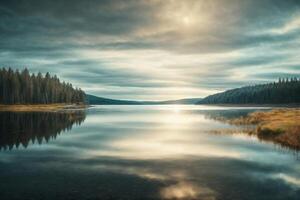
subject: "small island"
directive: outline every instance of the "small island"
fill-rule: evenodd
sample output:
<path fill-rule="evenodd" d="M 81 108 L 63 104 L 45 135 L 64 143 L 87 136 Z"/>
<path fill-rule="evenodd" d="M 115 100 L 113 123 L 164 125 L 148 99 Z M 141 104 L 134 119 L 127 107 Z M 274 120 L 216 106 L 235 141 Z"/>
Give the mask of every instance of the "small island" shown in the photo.
<path fill-rule="evenodd" d="M 79 88 L 74 88 L 71 83 L 61 82 L 56 75 L 52 76 L 47 72 L 44 76 L 40 73 L 37 74 L 31 73 L 31 75 L 26 67 L 23 71 L 2 68 L 0 71 L 0 111 L 27 112 L 27 111 L 34 112 L 42 111 L 46 112 L 47 111 L 51 112 L 64 110 L 69 109 L 77 109 L 86 107 L 86 93 Z"/>

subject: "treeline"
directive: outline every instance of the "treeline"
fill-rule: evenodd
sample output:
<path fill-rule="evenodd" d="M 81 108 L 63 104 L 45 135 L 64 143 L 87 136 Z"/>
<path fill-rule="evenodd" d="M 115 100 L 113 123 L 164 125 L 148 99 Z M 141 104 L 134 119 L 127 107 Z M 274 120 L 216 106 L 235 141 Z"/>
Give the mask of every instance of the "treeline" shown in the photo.
<path fill-rule="evenodd" d="M 285 79 L 281 79 L 277 82 L 252 86 L 250 86 L 229 90 L 224 92 L 211 95 L 198 102 L 198 104 L 285 104 L 300 103 L 300 79 L 296 78 L 290 78 Z"/>
<path fill-rule="evenodd" d="M 81 89 L 75 88 L 69 83 L 61 82 L 57 76 L 52 76 L 47 72 L 44 77 L 41 73 L 35 74 L 34 73 L 30 74 L 27 68 L 22 71 L 15 70 L 2 68 L 0 71 L 0 104 L 38 104 L 61 103 L 76 103 L 85 102 L 85 93 Z"/>

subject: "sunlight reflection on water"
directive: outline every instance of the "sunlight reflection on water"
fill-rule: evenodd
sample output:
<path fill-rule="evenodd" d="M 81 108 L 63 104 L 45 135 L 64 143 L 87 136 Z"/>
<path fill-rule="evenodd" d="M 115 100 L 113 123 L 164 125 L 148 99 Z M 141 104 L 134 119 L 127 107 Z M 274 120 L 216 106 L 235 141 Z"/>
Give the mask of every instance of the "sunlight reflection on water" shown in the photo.
<path fill-rule="evenodd" d="M 288 151 L 278 149 L 269 143 L 262 143 L 255 138 L 242 134 L 212 134 L 212 130 L 222 131 L 226 129 L 237 128 L 213 119 L 220 115 L 228 117 L 243 115 L 257 108 L 232 108 L 170 105 L 172 106 L 97 106 L 89 109 L 83 124 L 74 127 L 45 143 L 39 144 L 28 144 L 26 148 L 14 148 L 10 151 L 0 151 L 0 178 L 4 181 L 0 182 L 0 194 L 3 199 L 11 199 L 10 194 L 17 189 L 15 199 L 22 199 L 24 182 L 23 175 L 28 177 L 26 194 L 30 194 L 31 199 L 39 199 L 39 192 L 50 194 L 43 199 L 51 199 L 55 198 L 50 191 L 56 191 L 62 198 L 69 197 L 80 199 L 191 199 L 254 199 L 267 199 L 276 196 L 277 199 L 297 199 L 299 192 L 300 168 L 299 161 Z M 262 189 L 269 192 L 261 194 Z M 13 184 L 4 184 L 13 181 Z M 63 192 L 58 188 L 64 188 Z"/>

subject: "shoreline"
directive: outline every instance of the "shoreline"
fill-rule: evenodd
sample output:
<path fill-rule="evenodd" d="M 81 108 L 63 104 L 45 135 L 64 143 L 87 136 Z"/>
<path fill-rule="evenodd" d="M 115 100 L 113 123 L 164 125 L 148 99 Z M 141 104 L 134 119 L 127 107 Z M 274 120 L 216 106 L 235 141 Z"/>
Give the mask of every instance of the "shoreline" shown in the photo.
<path fill-rule="evenodd" d="M 300 150 L 300 108 L 277 108 L 269 111 L 260 111 L 251 113 L 244 117 L 236 118 L 227 120 L 228 123 L 239 126 L 252 125 L 254 126 L 254 130 L 248 131 L 248 134 L 257 136 L 260 140 L 270 141 L 296 150 Z"/>
<path fill-rule="evenodd" d="M 22 104 L 10 105 L 6 105 L 0 104 L 0 112 L 56 112 L 63 111 L 80 109 L 84 109 L 89 107 L 89 105 L 81 104 L 70 104 L 59 103 L 55 104 Z"/>
<path fill-rule="evenodd" d="M 195 105 L 212 106 L 230 107 L 246 107 L 244 108 L 251 107 L 262 107 L 279 108 L 300 108 L 300 104 L 195 104 Z"/>

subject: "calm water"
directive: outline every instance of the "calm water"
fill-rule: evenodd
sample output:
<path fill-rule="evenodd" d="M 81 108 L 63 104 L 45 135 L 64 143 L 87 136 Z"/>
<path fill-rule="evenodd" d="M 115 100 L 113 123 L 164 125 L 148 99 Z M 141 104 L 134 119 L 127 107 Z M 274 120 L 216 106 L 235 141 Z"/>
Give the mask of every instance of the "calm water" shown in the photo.
<path fill-rule="evenodd" d="M 123 199 L 202 199 L 206 200 L 221 199 L 233 200 L 238 199 L 267 199 L 298 200 L 300 195 L 300 161 L 297 153 L 243 134 L 219 134 L 233 129 L 237 133 L 241 131 L 238 127 L 233 127 L 215 119 L 222 117 L 234 117 L 247 114 L 255 109 L 190 106 L 179 106 L 99 106 L 91 108 L 87 112 L 80 111 L 65 113 L 0 113 L 0 200 L 27 199 Z"/>

